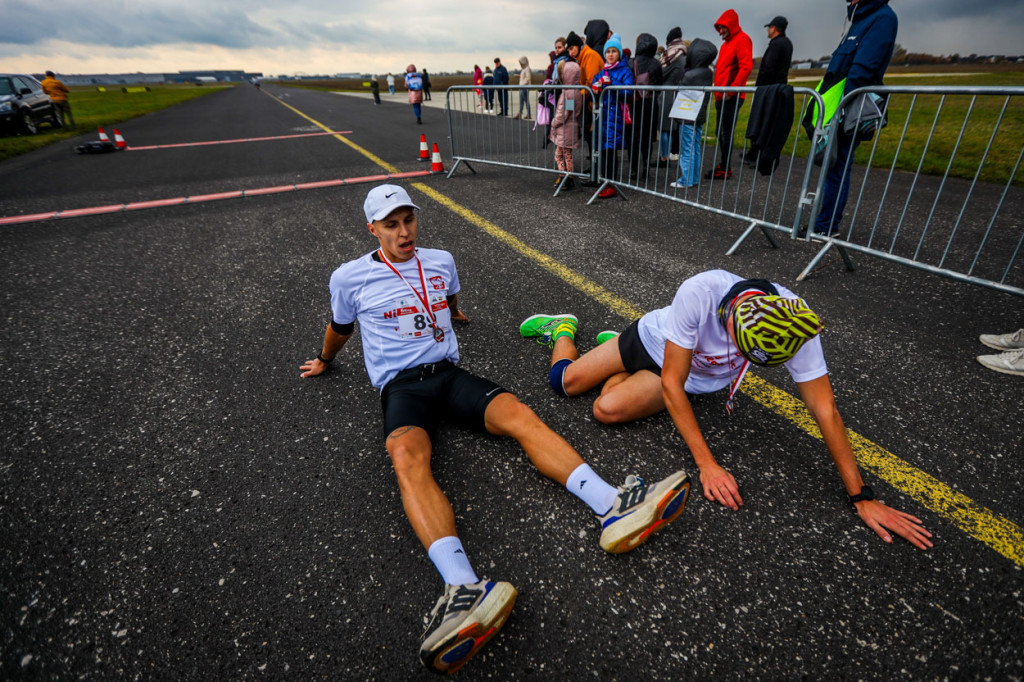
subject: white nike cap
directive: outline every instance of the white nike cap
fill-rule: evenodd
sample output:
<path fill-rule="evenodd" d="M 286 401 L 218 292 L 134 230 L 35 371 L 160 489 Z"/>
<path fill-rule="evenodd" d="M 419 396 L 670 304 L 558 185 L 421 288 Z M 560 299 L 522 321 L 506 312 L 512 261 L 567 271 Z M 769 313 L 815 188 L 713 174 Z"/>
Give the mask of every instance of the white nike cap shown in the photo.
<path fill-rule="evenodd" d="M 384 184 L 374 188 L 368 193 L 364 203 L 364 211 L 368 224 L 384 218 L 397 208 L 409 206 L 415 209 L 420 208 L 412 202 L 406 190 L 400 186 L 389 184 Z"/>

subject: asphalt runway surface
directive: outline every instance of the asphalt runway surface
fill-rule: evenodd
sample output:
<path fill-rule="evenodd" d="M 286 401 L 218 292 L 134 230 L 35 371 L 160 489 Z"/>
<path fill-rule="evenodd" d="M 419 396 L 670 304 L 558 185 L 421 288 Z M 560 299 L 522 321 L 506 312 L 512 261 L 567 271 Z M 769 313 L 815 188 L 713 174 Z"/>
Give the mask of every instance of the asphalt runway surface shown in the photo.
<path fill-rule="evenodd" d="M 454 253 L 470 325 L 457 328 L 464 367 L 509 387 L 615 485 L 632 472 L 656 480 L 682 467 L 697 475 L 692 459 L 666 414 L 616 429 L 598 424 L 589 412 L 593 396 L 562 399 L 547 387 L 548 350 L 518 336 L 518 322 L 537 312 L 572 312 L 581 319 L 580 346 L 589 349 L 598 330 L 625 328 L 631 313 L 667 305 L 684 278 L 713 267 L 775 280 L 803 295 L 827 325 L 823 341 L 840 410 L 862 453 L 875 446 L 884 462 L 863 475 L 881 500 L 919 517 L 935 536 L 931 551 L 883 542 L 854 515 L 826 448 L 779 406 L 797 391 L 785 370 L 756 370 L 748 383 L 769 387 L 765 402 L 741 392 L 731 418 L 720 394 L 698 399 L 694 408 L 713 453 L 739 481 L 745 504 L 737 513 L 705 500 L 698 483 L 680 520 L 632 553 L 613 557 L 598 549 L 599 525 L 581 502 L 534 470 L 514 442 L 442 427 L 435 444 L 434 473 L 453 503 L 461 537 L 479 575 L 512 582 L 521 594 L 506 628 L 457 675 L 465 679 L 907 678 L 918 679 L 1024 679 L 1024 542 L 1021 537 L 1022 380 L 980 367 L 978 334 L 1014 331 L 1024 324 L 1023 299 L 861 256 L 851 274 L 835 254 L 805 283 L 793 281 L 817 247 L 785 240 L 778 250 L 753 237 L 731 258 L 723 255 L 746 225 L 644 194 L 588 206 L 580 190 L 551 198 L 551 175 L 477 165 L 476 171 L 403 182 L 420 206 L 420 244 Z M 2 227 L 2 457 L 0 461 L 0 677 L 7 679 L 433 679 L 416 659 L 423 619 L 443 586 L 406 520 L 383 442 L 378 403 L 354 338 L 326 377 L 302 380 L 298 366 L 317 352 L 329 317 L 328 277 L 338 264 L 375 248 L 361 212 L 367 184 Z M 330 136 L 82 157 L 63 144 L 0 163 L 0 217 L 384 173 L 361 149 L 401 171 L 416 171 L 419 133 L 445 146 L 444 112 L 428 108 L 418 127 L 408 106 L 267 85 L 226 90 L 119 126 L 131 146 L 223 139 L 345 129 L 359 150 Z M 916 475 L 897 473 L 896 458 Z"/>

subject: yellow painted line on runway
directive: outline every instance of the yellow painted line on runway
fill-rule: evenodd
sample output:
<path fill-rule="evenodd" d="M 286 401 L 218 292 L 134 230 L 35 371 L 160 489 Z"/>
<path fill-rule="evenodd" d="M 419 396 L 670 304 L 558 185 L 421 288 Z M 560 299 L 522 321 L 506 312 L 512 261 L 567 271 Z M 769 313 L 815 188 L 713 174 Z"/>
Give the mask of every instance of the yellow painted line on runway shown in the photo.
<path fill-rule="evenodd" d="M 1024 533 L 1018 525 L 1002 517 L 868 439 L 848 429 L 848 435 L 859 465 L 927 508 L 951 521 L 963 531 L 988 545 L 1004 556 L 1024 567 Z M 822 439 L 819 428 L 801 400 L 775 387 L 760 377 L 748 374 L 741 388 L 742 392 L 764 406 L 788 419 L 815 438 Z"/>
<path fill-rule="evenodd" d="M 373 162 L 385 169 L 391 173 L 398 173 L 399 169 L 343 136 L 335 134 L 334 138 L 344 143 Z M 288 104 L 267 92 L 266 94 L 284 106 L 323 130 L 328 133 L 333 132 L 332 128 L 328 127 Z"/>
<path fill-rule="evenodd" d="M 1024 533 L 1018 525 L 1002 517 L 866 438 L 848 429 L 851 446 L 860 465 L 920 504 L 950 521 L 963 531 L 1019 565 L 1024 566 Z M 416 182 L 412 186 L 443 206 L 629 321 L 636 320 L 646 312 L 528 244 L 428 185 Z M 779 389 L 760 377 L 748 374 L 741 387 L 741 392 L 772 411 L 789 420 L 815 438 L 822 439 L 818 427 L 801 400 Z M 334 136 L 393 174 L 397 169 L 344 137 Z M 281 103 L 326 131 L 330 129 L 283 102 Z"/>

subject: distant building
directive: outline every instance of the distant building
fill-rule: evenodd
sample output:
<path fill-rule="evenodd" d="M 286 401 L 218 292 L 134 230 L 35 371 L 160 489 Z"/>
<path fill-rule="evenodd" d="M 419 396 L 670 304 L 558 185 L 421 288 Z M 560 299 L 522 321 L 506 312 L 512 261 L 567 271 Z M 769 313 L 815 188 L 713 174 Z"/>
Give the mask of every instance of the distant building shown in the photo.
<path fill-rule="evenodd" d="M 176 73 L 144 73 L 114 74 L 57 74 L 61 81 L 68 85 L 115 85 L 138 84 L 195 83 L 201 82 L 208 83 L 233 83 L 249 81 L 254 76 L 263 78 L 262 72 L 247 72 L 240 70 L 198 70 L 196 71 L 180 71 Z"/>

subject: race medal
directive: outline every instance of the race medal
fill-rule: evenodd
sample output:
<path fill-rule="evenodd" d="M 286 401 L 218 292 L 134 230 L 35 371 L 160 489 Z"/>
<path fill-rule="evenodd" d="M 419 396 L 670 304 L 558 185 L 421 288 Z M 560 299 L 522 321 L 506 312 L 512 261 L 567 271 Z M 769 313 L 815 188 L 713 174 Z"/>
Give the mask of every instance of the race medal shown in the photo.
<path fill-rule="evenodd" d="M 439 343 L 444 342 L 445 335 L 443 329 L 434 325 L 433 330 L 433 336 L 435 341 Z"/>

